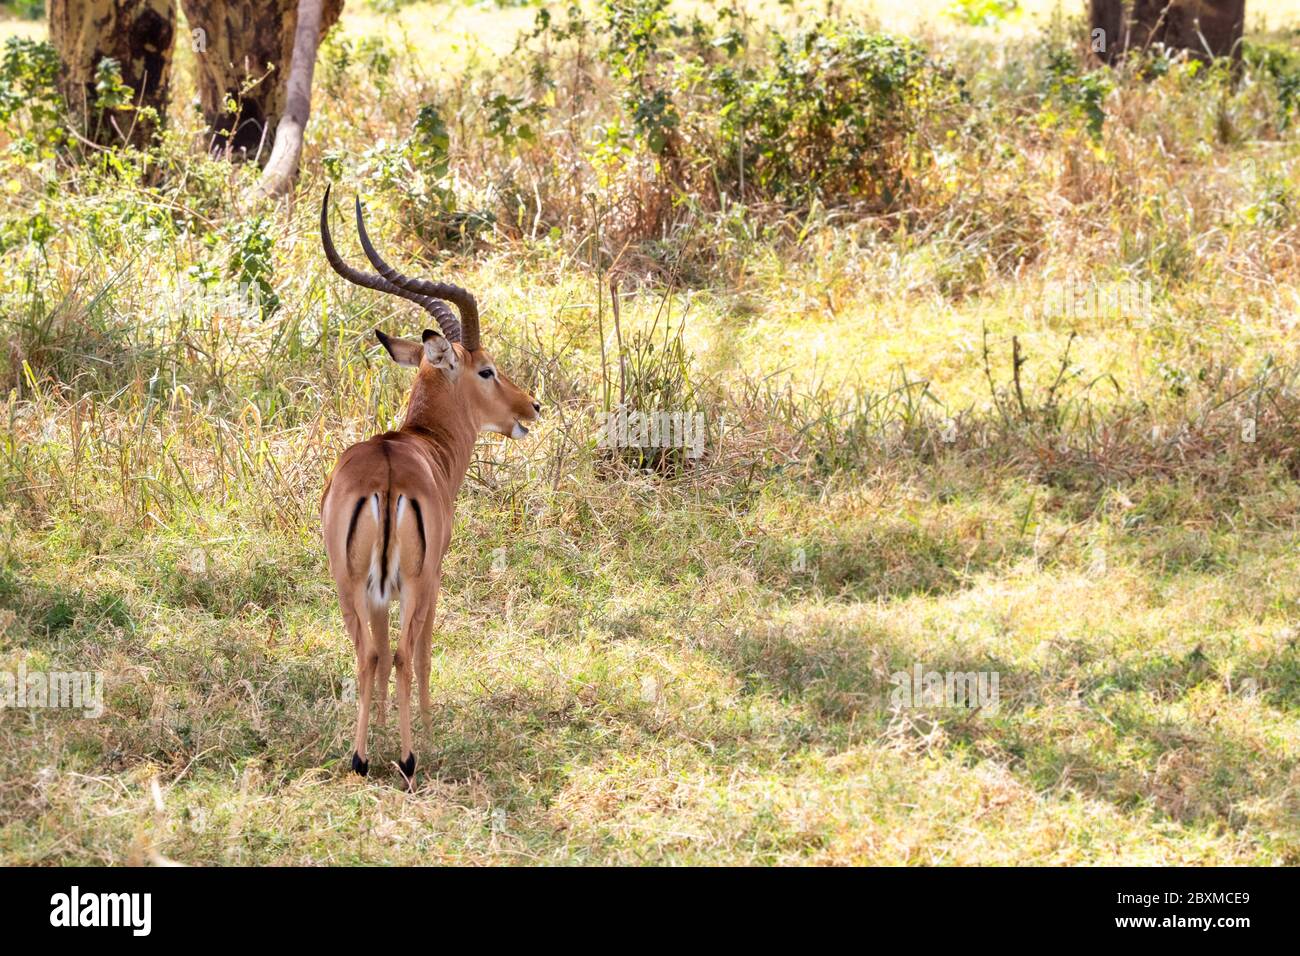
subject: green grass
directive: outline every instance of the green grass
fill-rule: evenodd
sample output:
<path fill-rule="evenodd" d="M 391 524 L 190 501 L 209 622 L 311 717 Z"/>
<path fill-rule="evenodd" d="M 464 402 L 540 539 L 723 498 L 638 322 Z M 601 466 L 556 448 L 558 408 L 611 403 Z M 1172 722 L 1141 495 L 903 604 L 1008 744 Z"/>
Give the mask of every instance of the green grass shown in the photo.
<path fill-rule="evenodd" d="M 297 195 L 255 217 L 235 199 L 255 174 L 205 158 L 186 138 L 195 120 L 176 109 L 156 183 L 131 171 L 5 153 L 0 174 L 5 266 L 0 293 L 0 667 L 103 672 L 107 713 L 96 721 L 58 710 L 0 710 L 0 863 L 459 863 L 1300 864 L 1300 404 L 1295 391 L 1297 134 L 1278 125 L 1276 91 L 1254 71 L 1237 88 L 1179 75 L 1117 82 L 1099 144 L 1080 118 L 1039 97 L 1038 46 L 1057 29 L 1037 4 L 1005 34 L 946 23 L 922 31 L 928 44 L 961 66 L 973 96 L 963 120 L 936 129 L 948 165 L 927 174 L 911 218 L 858 209 L 678 206 L 667 233 L 638 237 L 620 257 L 622 336 L 681 334 L 690 388 L 710 422 L 708 451 L 698 466 L 641 474 L 596 447 L 605 387 L 619 378 L 607 280 L 621 243 L 563 194 L 542 197 L 543 229 L 516 231 L 499 211 L 497 231 L 471 249 L 412 236 L 428 211 L 407 179 L 383 180 L 374 151 L 402 140 L 425 101 L 476 130 L 477 74 L 430 76 L 397 29 L 443 17 L 517 29 L 532 22 L 517 9 L 413 4 L 392 20 L 350 3 L 343 38 L 385 37 L 396 58 L 385 95 L 360 66 L 336 78 L 348 96 L 319 95 Z M 461 495 L 435 634 L 432 728 L 418 728 L 416 791 L 398 785 L 395 720 L 371 734 L 371 777 L 350 776 L 352 663 L 318 536 L 322 482 L 341 449 L 399 419 L 410 373 L 389 364 L 368 330 L 418 330 L 417 311 L 337 282 L 315 242 L 316 204 L 327 180 L 370 201 L 372 232 L 394 259 L 471 287 L 484 305 L 484 341 L 512 376 L 536 389 L 548 413 L 527 442 L 482 441 Z M 487 203 L 509 169 L 549 185 L 563 140 L 518 150 L 456 133 L 451 155 L 461 209 Z M 1064 321 L 1035 311 L 1045 284 L 1071 277 L 1152 282 L 1152 314 Z M 890 676 L 919 664 L 929 670 L 998 672 L 998 712 L 893 705 Z M 256 271 L 261 237 L 280 310 L 263 319 L 171 291 L 194 273 Z M 657 181 L 631 165 L 600 194 L 610 205 Z M 497 35 L 458 48 L 463 63 L 503 52 Z M 654 376 L 684 374 L 650 360 L 632 385 L 654 395 Z M 346 256 L 361 261 L 341 207 L 334 226 Z M 1026 355 L 1016 388 L 1012 336 Z"/>

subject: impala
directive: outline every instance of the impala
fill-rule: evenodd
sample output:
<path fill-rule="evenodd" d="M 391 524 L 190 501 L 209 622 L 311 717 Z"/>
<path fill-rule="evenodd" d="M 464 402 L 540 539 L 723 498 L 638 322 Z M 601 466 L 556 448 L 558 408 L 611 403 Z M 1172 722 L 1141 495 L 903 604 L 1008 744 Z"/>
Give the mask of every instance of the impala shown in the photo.
<path fill-rule="evenodd" d="M 335 249 L 328 229 L 328 187 L 321 211 L 321 237 L 326 257 L 335 271 L 355 285 L 392 294 L 420 305 L 435 321 L 439 329 L 424 329 L 421 342 L 391 338 L 376 328 L 376 337 L 397 364 L 417 369 L 402 427 L 348 447 L 341 455 L 327 483 L 321 502 L 323 536 L 345 626 L 355 646 L 358 701 L 352 769 L 363 777 L 368 771 L 367 730 L 373 691 L 378 691 L 378 726 L 385 726 L 389 673 L 395 665 L 402 756 L 398 766 L 410 787 L 415 769 L 410 716 L 411 672 L 417 676 L 422 719 L 428 729 L 432 630 L 441 580 L 441 562 L 450 542 L 455 498 L 466 472 L 477 435 L 484 430 L 522 439 L 540 412 L 540 404 L 501 373 L 480 343 L 478 308 L 474 296 L 458 286 L 410 278 L 394 270 L 375 251 L 365 230 L 359 199 L 356 205 L 357 229 L 362 248 L 378 275 L 348 267 Z M 400 601 L 400 628 L 395 655 L 389 641 L 389 603 Z M 459 322 L 445 303 L 457 306 Z"/>

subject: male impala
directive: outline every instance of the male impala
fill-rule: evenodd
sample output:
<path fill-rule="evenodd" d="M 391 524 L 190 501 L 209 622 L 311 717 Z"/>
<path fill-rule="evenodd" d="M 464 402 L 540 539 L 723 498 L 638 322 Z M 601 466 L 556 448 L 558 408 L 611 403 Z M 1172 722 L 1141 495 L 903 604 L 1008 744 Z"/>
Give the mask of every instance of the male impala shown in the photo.
<path fill-rule="evenodd" d="M 357 226 L 362 248 L 379 275 L 352 269 L 338 255 L 328 231 L 328 187 L 321 211 L 321 236 L 326 256 L 334 270 L 352 283 L 414 301 L 434 318 L 441 331 L 424 329 L 421 343 L 388 337 L 376 328 L 376 336 L 396 363 L 418 369 L 402 427 L 349 447 L 340 457 L 326 486 L 321 505 L 324 540 L 346 628 L 355 646 L 359 699 L 351 769 L 364 776 L 368 771 L 367 728 L 373 689 L 378 691 L 379 725 L 384 727 L 390 669 L 396 664 L 401 752 L 399 767 L 410 786 L 415 768 L 410 721 L 410 681 L 412 666 L 418 679 L 422 718 L 428 728 L 432 628 L 441 578 L 441 562 L 450 541 L 455 497 L 462 482 L 478 432 L 490 431 L 521 439 L 540 412 L 539 403 L 501 374 L 480 344 L 477 300 L 457 286 L 408 278 L 387 265 L 370 244 L 357 201 Z M 395 598 L 400 600 L 400 631 L 395 657 L 389 645 L 388 606 Z M 459 323 L 442 299 L 455 305 L 460 315 Z"/>

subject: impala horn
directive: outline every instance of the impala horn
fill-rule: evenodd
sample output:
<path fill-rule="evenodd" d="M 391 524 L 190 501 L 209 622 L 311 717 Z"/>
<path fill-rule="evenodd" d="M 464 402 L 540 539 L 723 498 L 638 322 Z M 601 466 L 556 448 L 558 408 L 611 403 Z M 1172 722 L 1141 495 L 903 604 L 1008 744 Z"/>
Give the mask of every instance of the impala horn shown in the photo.
<path fill-rule="evenodd" d="M 397 271 L 380 257 L 370 241 L 364 224 L 359 197 L 356 202 L 356 211 L 358 234 L 363 249 L 368 260 L 386 281 L 411 293 L 431 298 L 445 300 L 455 305 L 460 315 L 460 323 L 463 334 L 462 345 L 469 353 L 480 349 L 478 306 L 475 297 L 465 289 L 448 283 L 436 283 L 409 277 Z"/>
<path fill-rule="evenodd" d="M 461 326 L 449 309 L 439 298 L 421 294 L 398 285 L 381 276 L 369 274 L 353 268 L 345 263 L 334 246 L 328 226 L 328 200 L 331 188 L 327 186 L 322 204 L 320 224 L 322 242 L 327 259 L 334 270 L 348 281 L 365 288 L 392 294 L 420 305 L 437 323 L 443 334 L 450 342 L 462 342 Z M 474 343 L 477 343 L 477 323 L 475 323 Z M 363 239 L 363 244 L 369 246 L 368 239 Z M 358 202 L 358 217 L 361 209 Z"/>

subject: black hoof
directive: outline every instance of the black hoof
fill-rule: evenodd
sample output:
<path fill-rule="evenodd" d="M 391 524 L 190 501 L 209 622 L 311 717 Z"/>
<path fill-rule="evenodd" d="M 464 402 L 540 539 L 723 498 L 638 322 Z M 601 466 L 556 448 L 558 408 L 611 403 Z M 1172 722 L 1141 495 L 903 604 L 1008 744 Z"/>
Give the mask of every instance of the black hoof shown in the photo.
<path fill-rule="evenodd" d="M 360 758 L 358 754 L 354 752 L 352 759 L 351 765 L 353 772 L 363 777 L 367 775 L 369 766 L 368 761 Z"/>
<path fill-rule="evenodd" d="M 416 764 L 414 754 L 412 753 L 404 760 L 398 762 L 398 766 L 405 778 L 409 781 L 413 779 Z"/>

